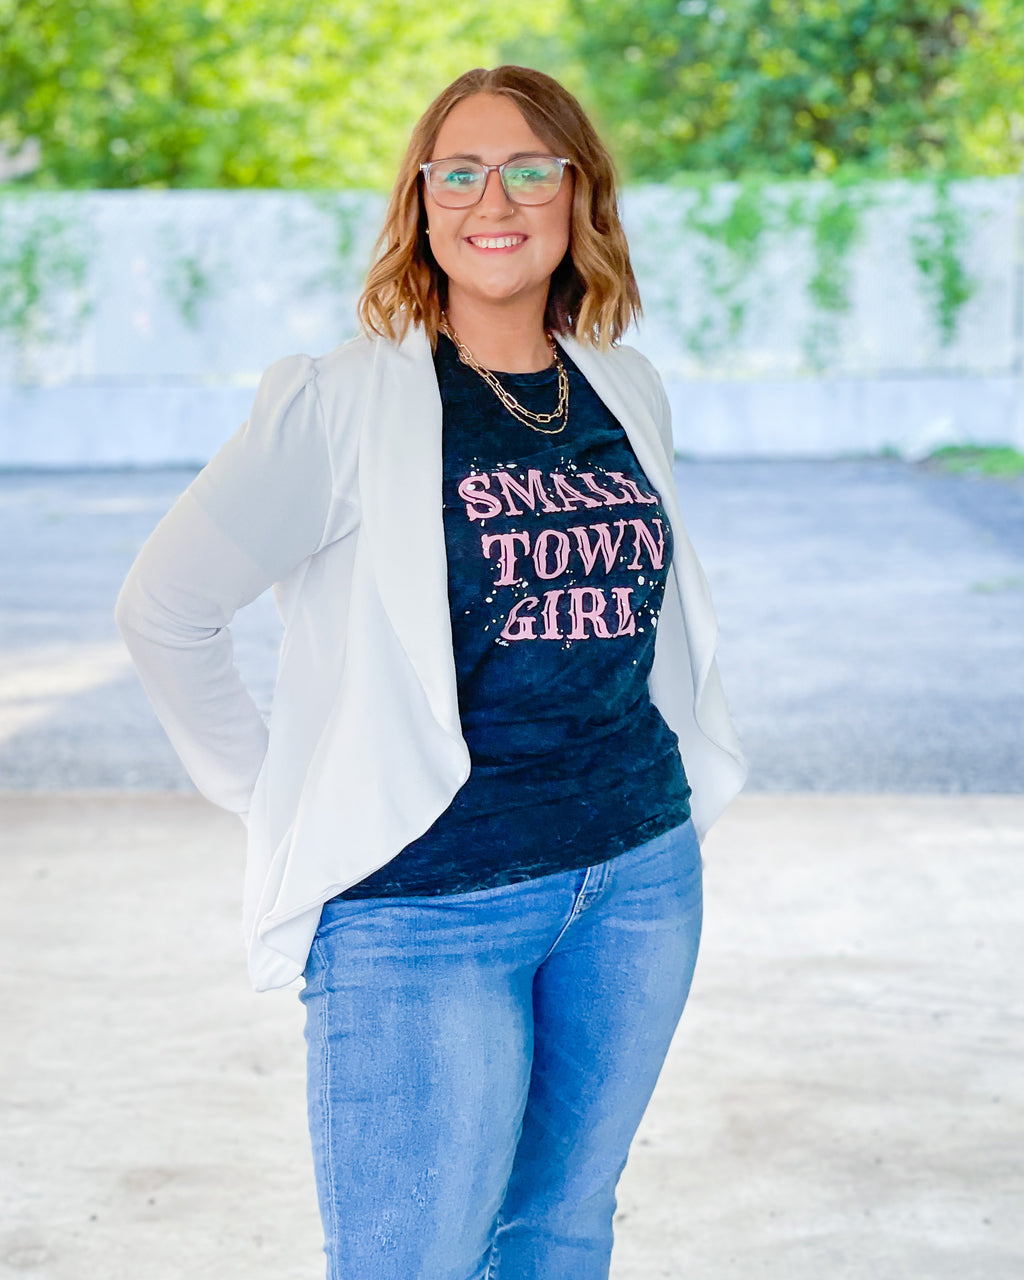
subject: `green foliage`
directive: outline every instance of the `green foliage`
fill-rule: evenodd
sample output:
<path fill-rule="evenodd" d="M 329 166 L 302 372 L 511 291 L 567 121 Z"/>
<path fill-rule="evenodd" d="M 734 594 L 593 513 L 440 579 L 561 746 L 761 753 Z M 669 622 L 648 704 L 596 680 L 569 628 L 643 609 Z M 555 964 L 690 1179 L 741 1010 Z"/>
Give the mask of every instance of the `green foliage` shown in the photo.
<path fill-rule="evenodd" d="M 614 137 L 629 176 L 663 180 L 683 168 L 732 176 L 758 170 L 780 175 L 830 174 L 841 166 L 870 176 L 1008 171 L 1024 160 L 1024 91 L 1019 70 L 1024 56 L 1024 5 L 1012 0 L 731 0 L 569 0 L 579 29 L 577 48 L 605 124 Z"/>
<path fill-rule="evenodd" d="M 80 224 L 71 201 L 38 200 L 28 195 L 0 201 L 0 334 L 11 339 L 23 363 L 32 344 L 56 342 L 77 332 L 90 307 L 85 290 L 88 262 L 85 227 Z"/>
<path fill-rule="evenodd" d="M 977 22 L 970 32 L 959 66 L 957 79 L 962 88 L 960 104 L 963 113 L 959 133 L 964 172 L 971 174 L 996 174 L 1020 169 L 1024 163 L 1024 6 L 1020 0 L 980 0 Z"/>
<path fill-rule="evenodd" d="M 355 283 L 352 277 L 352 264 L 359 226 L 364 214 L 361 204 L 352 204 L 343 193 L 329 192 L 315 192 L 312 197 L 314 207 L 330 219 L 333 235 L 333 282 L 337 288 L 350 287 Z"/>
<path fill-rule="evenodd" d="M 768 248 L 786 246 L 790 274 L 797 272 L 809 305 L 800 344 L 807 367 L 818 372 L 837 358 L 842 337 L 842 322 L 852 309 L 853 254 L 864 234 L 867 213 L 905 202 L 914 191 L 905 181 L 893 185 L 837 174 L 828 179 L 773 179 L 756 174 L 719 182 L 704 175 L 679 175 L 672 184 L 660 184 L 642 196 L 642 221 L 630 220 L 634 256 L 645 281 L 646 310 L 669 321 L 689 351 L 703 361 L 725 361 L 745 327 L 751 306 L 765 307 L 772 285 L 761 264 Z M 908 247 L 942 346 L 954 341 L 962 307 L 978 286 L 967 274 L 962 259 L 970 226 L 945 181 L 924 179 L 918 183 L 925 200 L 931 192 L 932 209 L 912 219 Z M 683 243 L 688 246 L 684 278 L 672 269 Z"/>
<path fill-rule="evenodd" d="M 934 208 L 931 215 L 920 218 L 911 234 L 911 246 L 915 262 L 922 276 L 926 290 L 930 294 L 943 345 L 949 346 L 955 336 L 960 309 L 976 291 L 976 282 L 969 278 L 959 255 L 965 241 L 967 232 L 965 216 L 951 202 L 947 182 L 939 182 L 936 187 Z"/>
<path fill-rule="evenodd" d="M 523 32 L 550 30 L 556 13 L 540 0 L 524 0 L 514 8 L 491 0 L 452 0 L 440 7 L 431 0 L 337 0 L 328 6 L 303 0 L 287 5 L 261 0 L 0 0 L 0 147 L 15 152 L 27 137 L 40 140 L 43 163 L 24 185 L 59 187 L 387 187 L 412 123 L 436 91 L 467 67 L 497 60 L 499 43 Z"/>
<path fill-rule="evenodd" d="M 684 234 L 701 236 L 707 244 L 696 254 L 703 278 L 703 296 L 712 306 L 704 306 L 695 326 L 687 333 L 687 345 L 696 354 L 707 357 L 715 350 L 722 350 L 742 329 L 746 316 L 746 300 L 743 294 L 743 286 L 758 255 L 763 235 L 769 226 L 769 207 L 765 199 L 762 182 L 755 178 L 737 183 L 730 191 L 705 180 L 694 185 L 697 199 L 686 211 L 681 229 Z"/>
<path fill-rule="evenodd" d="M 862 232 L 862 213 L 870 201 L 869 188 L 837 183 L 827 184 L 823 197 L 819 199 L 807 219 L 811 228 L 814 257 L 814 269 L 807 283 L 807 294 L 816 310 L 815 318 L 804 340 L 804 351 L 812 368 L 822 369 L 838 339 L 840 317 L 850 310 L 850 253 Z M 788 215 L 792 218 L 794 212 L 792 204 Z"/>
<path fill-rule="evenodd" d="M 41 145 L 41 166 L 15 183 L 18 188 L 287 187 L 318 191 L 333 222 L 339 267 L 335 287 L 348 289 L 355 223 L 343 194 L 361 188 L 388 189 L 410 126 L 433 94 L 467 66 L 521 60 L 557 75 L 594 110 L 628 178 L 683 182 L 696 191 L 673 233 L 700 236 L 701 313 L 687 324 L 686 342 L 698 355 L 721 351 L 741 333 L 748 312 L 747 280 L 772 230 L 806 231 L 814 263 L 806 284 L 814 318 L 803 345 L 812 366 L 826 362 L 850 302 L 850 254 L 871 196 L 863 178 L 1004 172 L 1024 162 L 1024 0 L 590 0 L 448 0 L 336 0 L 330 7 L 300 0 L 289 6 L 255 0 L 0 0 L 0 151 L 16 152 L 28 138 Z M 45 283 L 75 277 L 68 228 L 41 228 L 0 243 L 0 327 L 23 338 L 43 323 Z M 910 246 L 944 344 L 954 340 L 959 312 L 974 290 L 960 258 L 967 228 L 940 182 L 933 210 L 915 224 Z M 209 246 L 189 244 L 171 251 L 166 286 L 192 327 L 216 285 L 217 260 Z M 766 186 L 779 178 L 830 178 L 778 203 Z"/>
<path fill-rule="evenodd" d="M 200 313 L 202 305 L 213 293 L 213 279 L 198 255 L 187 254 L 171 260 L 166 272 L 165 287 L 177 304 L 183 320 L 190 329 L 198 330 L 200 326 Z"/>
<path fill-rule="evenodd" d="M 849 192 L 838 187 L 828 191 L 818 208 L 813 226 L 813 238 L 816 255 L 816 269 L 808 283 L 808 293 L 818 309 L 829 312 L 844 312 L 850 309 L 848 255 L 860 231 L 859 205 Z"/>
<path fill-rule="evenodd" d="M 777 208 L 762 179 L 755 176 L 728 183 L 717 182 L 705 175 L 687 175 L 677 183 L 647 192 L 630 219 L 634 263 L 646 281 L 644 293 L 645 310 L 668 319 L 686 348 L 701 360 L 713 359 L 727 350 L 746 322 L 748 295 L 765 234 L 775 227 Z M 675 267 L 680 260 L 679 249 L 684 243 L 690 247 L 686 280 L 681 279 Z"/>
<path fill-rule="evenodd" d="M 1008 446 L 948 446 L 936 450 L 927 458 L 928 463 L 950 473 L 1000 478 L 1016 478 L 1024 476 L 1024 454 Z"/>
<path fill-rule="evenodd" d="M 663 180 L 683 170 L 733 177 L 752 172 L 797 176 L 830 174 L 841 169 L 873 175 L 1006 173 L 1024 161 L 1024 3 L 1020 0 L 650 0 L 449 0 L 336 0 L 329 6 L 298 0 L 289 5 L 259 0 L 0 0 L 0 149 L 16 153 L 27 139 L 39 140 L 43 162 L 21 185 L 59 187 L 196 187 L 387 188 L 411 123 L 434 93 L 468 66 L 518 59 L 554 73 L 596 110 L 629 179 Z"/>
<path fill-rule="evenodd" d="M 659 308 L 668 307 L 688 349 L 704 360 L 725 355 L 745 325 L 752 286 L 762 254 L 771 239 L 792 243 L 804 236 L 810 249 L 810 271 L 804 286 L 811 305 L 811 322 L 801 342 L 810 367 L 822 368 L 834 353 L 838 338 L 838 321 L 850 308 L 850 254 L 862 232 L 862 213 L 876 199 L 870 184 L 816 180 L 784 182 L 757 174 L 719 183 L 704 175 L 680 179 L 667 190 L 680 192 L 671 209 L 664 204 L 643 228 L 640 239 L 653 256 L 671 262 L 676 244 L 685 239 L 696 243 L 694 255 L 700 278 L 690 303 L 698 308 L 696 318 L 684 316 L 678 306 L 678 291 L 666 280 L 654 285 Z"/>

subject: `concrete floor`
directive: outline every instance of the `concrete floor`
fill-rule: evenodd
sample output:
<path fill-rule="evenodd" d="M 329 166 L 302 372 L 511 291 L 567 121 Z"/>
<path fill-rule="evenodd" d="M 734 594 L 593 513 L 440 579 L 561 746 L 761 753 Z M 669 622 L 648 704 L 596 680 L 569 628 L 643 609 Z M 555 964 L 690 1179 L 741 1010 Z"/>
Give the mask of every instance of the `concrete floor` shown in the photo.
<path fill-rule="evenodd" d="M 748 796 L 737 802 L 706 841 L 707 923 L 693 994 L 621 1185 L 613 1280 L 1019 1280 L 1024 1273 L 1024 929 L 1024 796 Z M 315 1280 L 323 1274 L 303 1112 L 301 1016 L 294 991 L 255 996 L 247 988 L 237 919 L 243 834 L 237 821 L 189 795 L 8 794 L 0 797 L 0 988 L 5 1030 L 0 1058 L 3 1138 L 0 1275 L 65 1280 Z"/>

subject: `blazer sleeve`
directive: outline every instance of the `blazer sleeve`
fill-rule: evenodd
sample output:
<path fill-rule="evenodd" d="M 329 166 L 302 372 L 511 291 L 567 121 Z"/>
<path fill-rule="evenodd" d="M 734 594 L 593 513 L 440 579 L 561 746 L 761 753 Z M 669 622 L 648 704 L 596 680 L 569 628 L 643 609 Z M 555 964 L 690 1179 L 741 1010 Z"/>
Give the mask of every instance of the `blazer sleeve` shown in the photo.
<path fill-rule="evenodd" d="M 235 666 L 228 623 L 236 612 L 318 550 L 325 536 L 332 495 L 331 457 L 317 389 L 315 363 L 307 356 L 293 356 L 277 362 L 262 376 L 249 419 L 190 484 L 144 545 L 120 590 L 115 618 L 156 713 L 187 770 L 202 795 L 245 818 L 267 746 L 268 729 Z"/>

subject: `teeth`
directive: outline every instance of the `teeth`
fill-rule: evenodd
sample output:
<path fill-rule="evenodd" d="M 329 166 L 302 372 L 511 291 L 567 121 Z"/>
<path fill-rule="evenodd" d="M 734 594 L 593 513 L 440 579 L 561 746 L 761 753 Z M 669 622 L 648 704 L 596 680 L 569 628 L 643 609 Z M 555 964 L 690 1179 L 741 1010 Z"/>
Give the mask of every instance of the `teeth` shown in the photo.
<path fill-rule="evenodd" d="M 471 240 L 475 245 L 489 249 L 510 247 L 522 241 L 522 236 L 509 235 L 501 237 L 471 237 Z"/>

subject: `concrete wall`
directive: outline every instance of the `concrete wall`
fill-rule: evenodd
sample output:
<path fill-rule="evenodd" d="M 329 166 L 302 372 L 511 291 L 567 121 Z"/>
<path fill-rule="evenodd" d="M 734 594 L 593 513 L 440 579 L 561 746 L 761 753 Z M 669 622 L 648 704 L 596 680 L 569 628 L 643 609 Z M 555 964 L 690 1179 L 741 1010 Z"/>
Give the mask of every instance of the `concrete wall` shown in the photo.
<path fill-rule="evenodd" d="M 735 184 L 720 184 L 703 197 L 692 187 L 638 188 L 625 193 L 624 214 L 645 307 L 644 323 L 631 338 L 663 371 L 674 411 L 677 448 L 695 456 L 828 456 L 890 449 L 915 457 L 944 442 L 1024 442 L 1024 210 L 1019 179 L 1009 177 L 953 183 L 944 215 L 932 185 L 893 181 L 857 189 L 862 208 L 849 250 L 837 258 L 807 218 L 792 211 L 836 198 L 827 183 L 776 184 L 751 203 L 761 234 L 727 244 L 699 228 L 738 209 Z M 260 370 L 290 351 L 323 352 L 355 333 L 354 304 L 383 210 L 381 197 L 358 194 L 169 191 L 26 194 L 0 191 L 0 467 L 201 464 L 245 417 Z M 945 234 L 970 283 L 970 296 L 944 334 L 932 286 L 914 257 Z"/>

